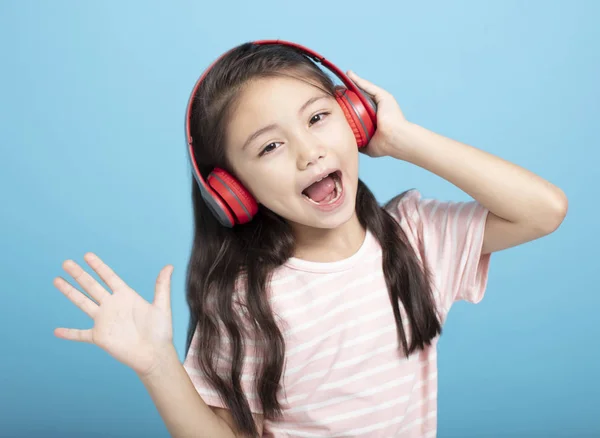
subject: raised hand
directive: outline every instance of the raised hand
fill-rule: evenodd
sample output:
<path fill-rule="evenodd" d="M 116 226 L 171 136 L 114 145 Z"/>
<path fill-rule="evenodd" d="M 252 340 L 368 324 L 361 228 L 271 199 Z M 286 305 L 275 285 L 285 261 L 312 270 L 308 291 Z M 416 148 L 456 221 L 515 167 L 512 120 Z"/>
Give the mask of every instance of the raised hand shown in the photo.
<path fill-rule="evenodd" d="M 89 295 L 89 297 L 60 277 L 55 278 L 53 283 L 68 299 L 94 320 L 93 328 L 84 330 L 68 328 L 56 328 L 54 333 L 57 337 L 68 340 L 92 343 L 103 349 L 116 359 L 128 366 L 140 375 L 148 374 L 157 366 L 165 353 L 173 349 L 172 336 L 172 321 L 170 301 L 170 285 L 173 266 L 168 264 L 160 271 L 156 283 L 154 300 L 151 304 L 132 289 L 107 265 L 93 253 L 86 253 L 84 259 L 110 289 L 112 293 L 108 291 L 74 261 L 68 260 L 63 263 L 63 267 Z"/>
<path fill-rule="evenodd" d="M 407 121 L 401 109 L 393 95 L 384 89 L 359 76 L 352 71 L 347 71 L 348 77 L 359 87 L 365 92 L 371 96 L 377 106 L 377 129 L 373 137 L 365 148 L 360 149 L 361 152 L 371 157 L 396 156 L 398 149 L 403 147 L 402 136 L 400 134 L 405 126 L 410 125 Z"/>

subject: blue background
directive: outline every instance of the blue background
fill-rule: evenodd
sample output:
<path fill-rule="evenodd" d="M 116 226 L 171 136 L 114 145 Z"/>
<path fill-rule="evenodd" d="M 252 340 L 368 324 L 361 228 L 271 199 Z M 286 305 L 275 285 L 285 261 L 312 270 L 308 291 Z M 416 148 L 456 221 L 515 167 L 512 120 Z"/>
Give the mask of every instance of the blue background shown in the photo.
<path fill-rule="evenodd" d="M 89 250 L 97 253 L 138 292 L 151 301 L 157 273 L 168 262 L 174 265 L 172 302 L 176 348 L 183 359 L 188 313 L 184 298 L 184 275 L 192 238 L 191 179 L 184 145 L 183 114 L 192 85 L 204 68 L 225 50 L 249 39 L 278 38 L 299 42 L 392 92 L 409 120 L 522 165 L 561 187 L 569 197 L 569 214 L 560 229 L 551 236 L 493 255 L 487 295 L 478 306 L 460 302 L 453 308 L 440 343 L 439 437 L 600 437 L 600 365 L 598 313 L 600 293 L 597 283 L 598 160 L 600 101 L 600 3 L 593 1 L 452 1 L 286 2 L 28 1 L 0 1 L 0 96 L 1 192 L 2 304 L 0 312 L 0 435 L 10 437 L 168 437 L 168 432 L 136 374 L 93 345 L 69 342 L 53 337 L 54 327 L 91 328 L 91 320 L 54 288 L 52 279 L 65 274 L 60 264 L 69 257 L 86 267 L 83 256 Z M 433 174 L 390 158 L 377 159 L 361 156 L 361 175 L 382 202 L 408 188 L 417 187 L 425 196 L 456 200 L 469 199 L 463 192 Z"/>

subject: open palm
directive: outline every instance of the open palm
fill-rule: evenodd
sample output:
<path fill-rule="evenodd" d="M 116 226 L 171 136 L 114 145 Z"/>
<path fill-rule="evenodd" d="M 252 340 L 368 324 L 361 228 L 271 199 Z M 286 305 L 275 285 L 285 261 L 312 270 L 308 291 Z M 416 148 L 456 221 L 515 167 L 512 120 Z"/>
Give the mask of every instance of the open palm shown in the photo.
<path fill-rule="evenodd" d="M 54 332 L 57 337 L 69 340 L 93 343 L 105 350 L 113 357 L 131 368 L 138 374 L 144 374 L 150 372 L 160 359 L 162 352 L 172 346 L 172 322 L 170 302 L 170 282 L 173 269 L 172 265 L 168 265 L 161 270 L 156 282 L 154 303 L 149 303 L 117 276 L 109 266 L 92 253 L 87 253 L 83 258 L 100 277 L 113 293 L 108 291 L 89 274 L 72 260 L 65 261 L 62 266 L 89 295 L 89 297 L 60 277 L 55 278 L 54 285 L 78 307 L 94 320 L 93 328 L 84 330 L 67 328 L 57 328 Z"/>

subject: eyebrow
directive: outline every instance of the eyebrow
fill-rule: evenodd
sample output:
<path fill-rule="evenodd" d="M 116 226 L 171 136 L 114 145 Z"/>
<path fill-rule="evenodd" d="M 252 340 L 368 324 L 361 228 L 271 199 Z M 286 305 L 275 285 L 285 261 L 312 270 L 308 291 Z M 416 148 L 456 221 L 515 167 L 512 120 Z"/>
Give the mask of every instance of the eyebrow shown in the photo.
<path fill-rule="evenodd" d="M 276 122 L 263 127 L 256 131 L 248 137 L 241 149 L 244 150 L 251 142 L 264 133 L 274 129 L 279 126 Z M 321 99 L 332 97 L 328 94 L 320 94 L 307 100 L 299 109 L 298 114 L 301 114 L 308 106 Z"/>

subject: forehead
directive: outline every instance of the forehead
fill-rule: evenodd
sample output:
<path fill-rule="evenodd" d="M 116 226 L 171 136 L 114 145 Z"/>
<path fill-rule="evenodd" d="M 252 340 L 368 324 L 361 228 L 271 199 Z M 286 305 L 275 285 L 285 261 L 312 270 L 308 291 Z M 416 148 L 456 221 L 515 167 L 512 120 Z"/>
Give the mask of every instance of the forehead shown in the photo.
<path fill-rule="evenodd" d="M 238 98 L 238 106 L 252 107 L 253 108 L 264 107 L 269 104 L 283 104 L 301 99 L 310 97 L 316 93 L 324 93 L 320 84 L 313 79 L 282 76 L 259 78 L 249 81 L 242 89 Z"/>
<path fill-rule="evenodd" d="M 266 124 L 275 123 L 283 124 L 297 118 L 300 107 L 311 97 L 326 94 L 321 85 L 313 79 L 301 79 L 290 77 L 270 77 L 251 80 L 241 90 L 235 106 L 232 110 L 227 128 L 229 138 L 234 141 L 247 135 Z"/>

